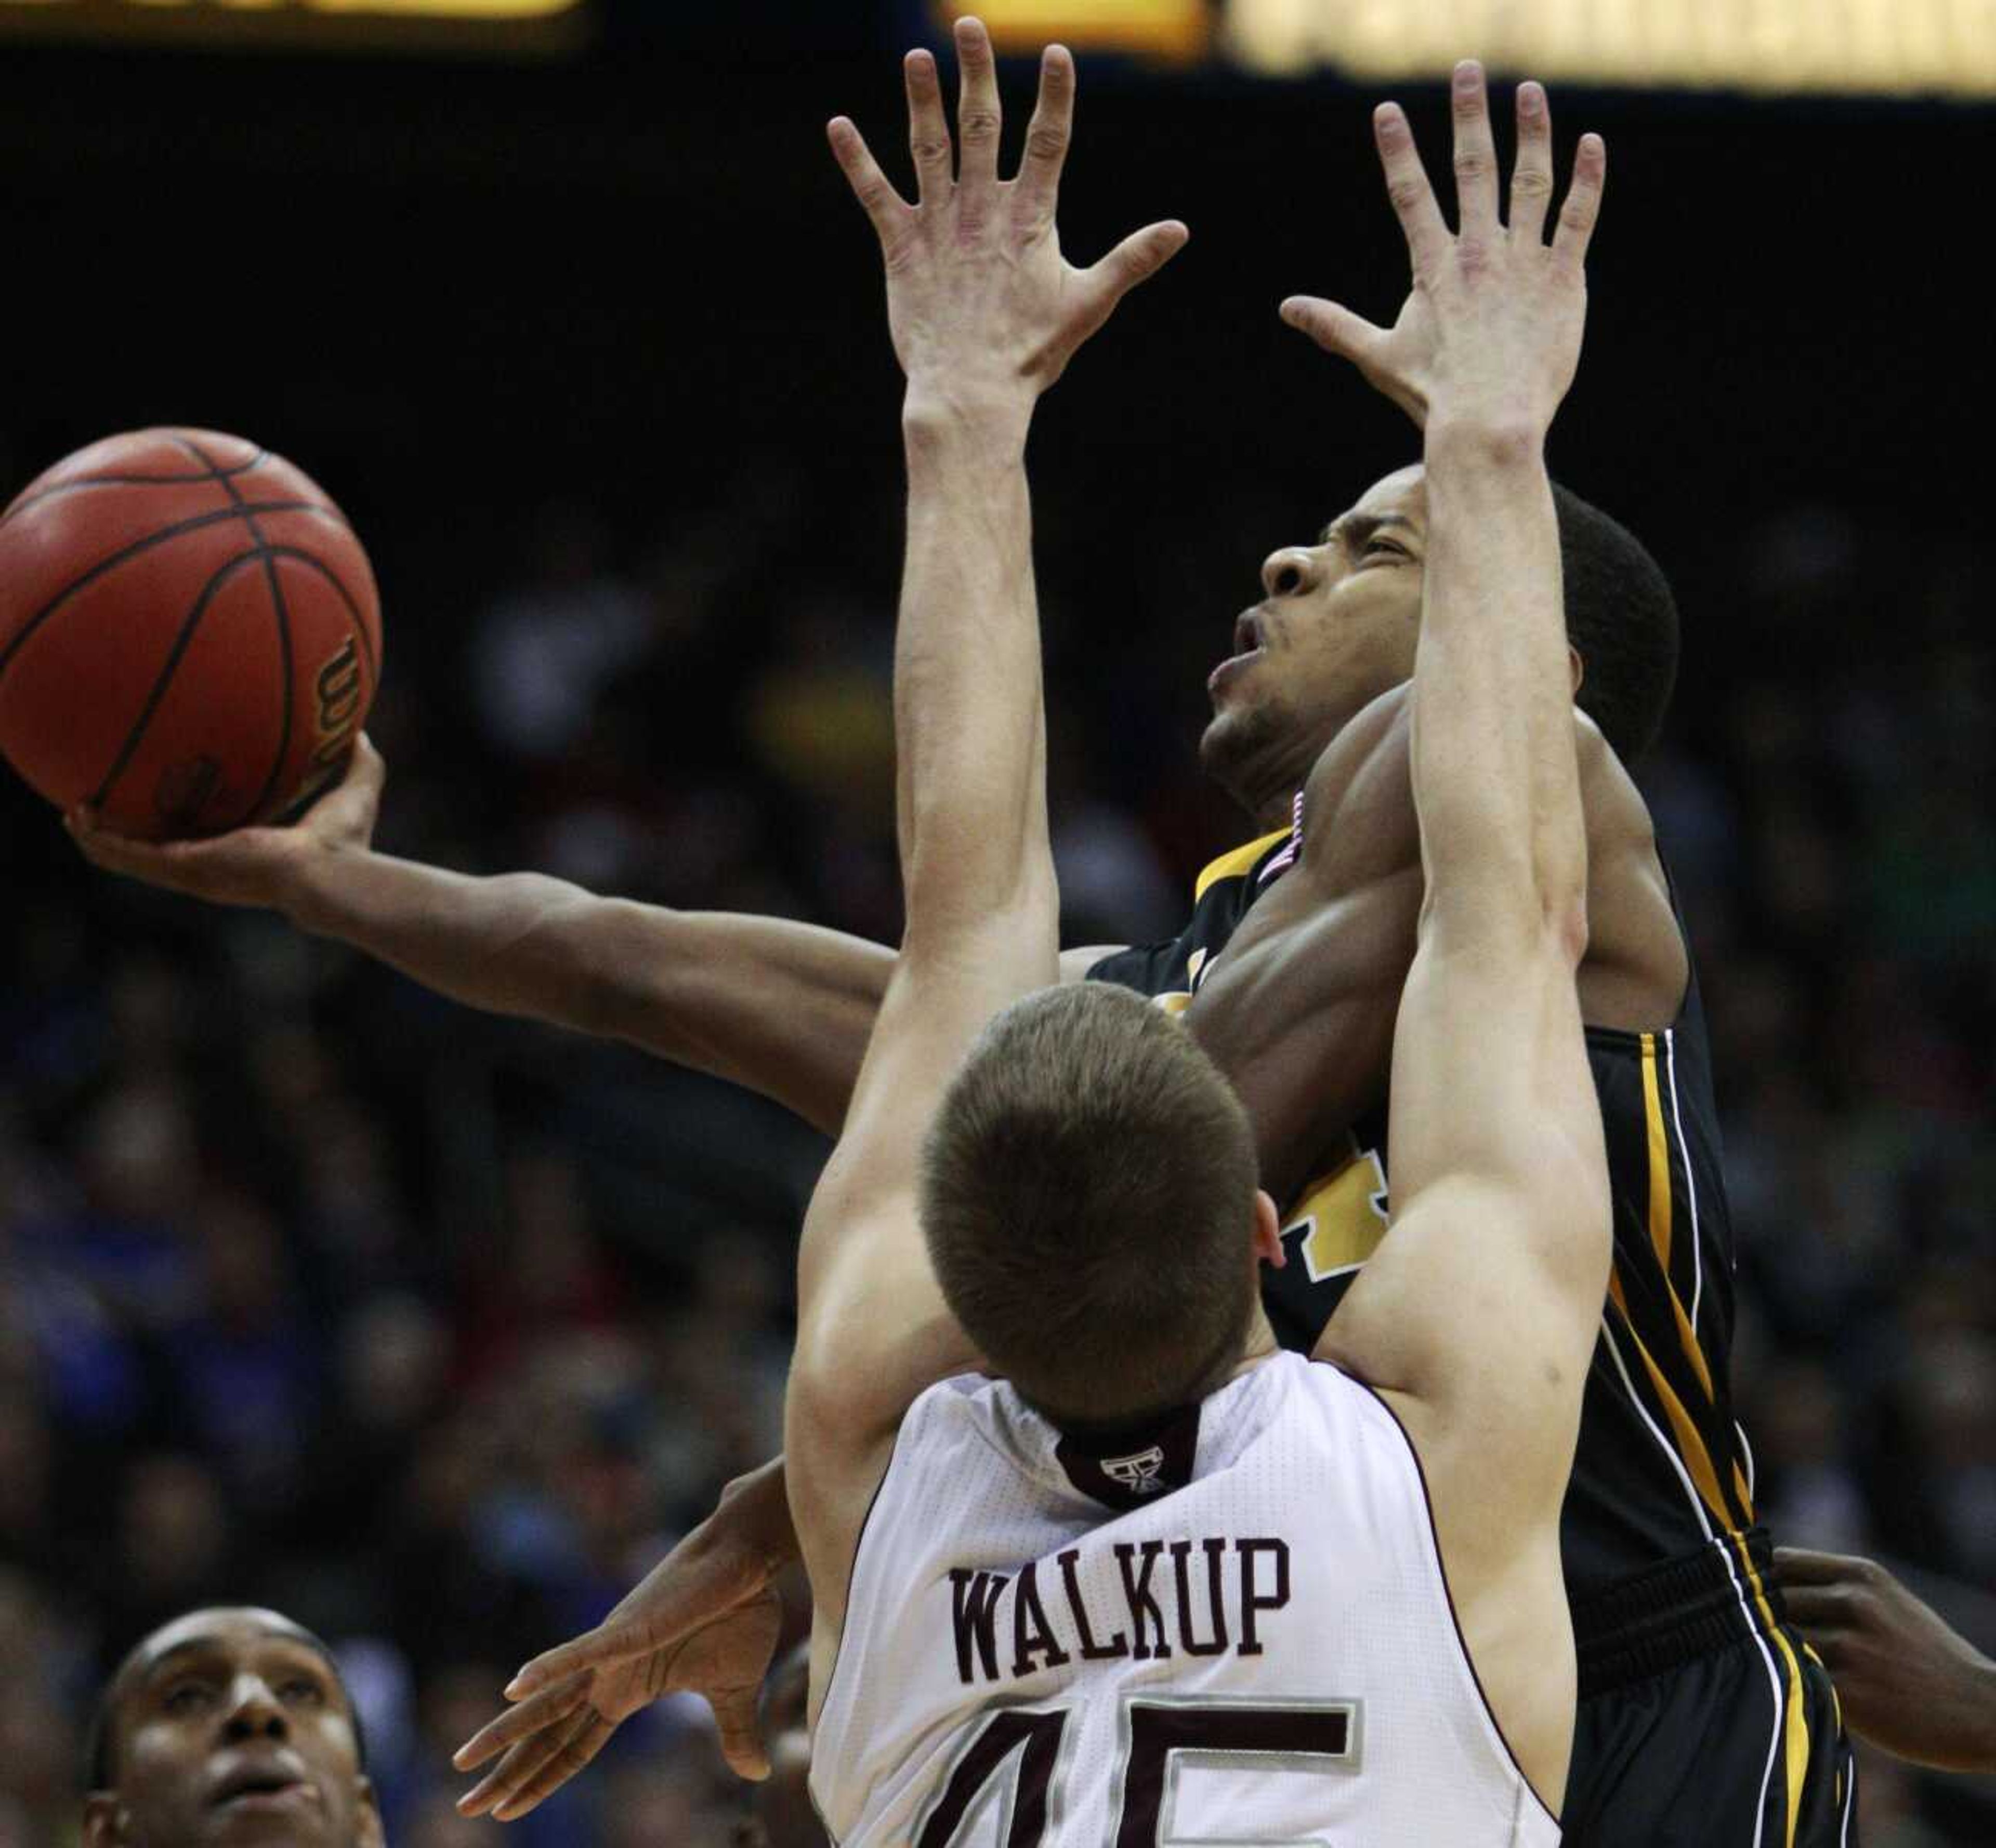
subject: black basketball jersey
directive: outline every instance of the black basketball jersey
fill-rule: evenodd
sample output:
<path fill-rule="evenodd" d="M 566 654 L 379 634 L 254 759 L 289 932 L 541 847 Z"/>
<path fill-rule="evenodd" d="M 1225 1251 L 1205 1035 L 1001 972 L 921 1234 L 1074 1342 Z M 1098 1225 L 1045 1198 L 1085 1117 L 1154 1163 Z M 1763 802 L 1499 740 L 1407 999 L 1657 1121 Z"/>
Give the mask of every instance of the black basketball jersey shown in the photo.
<path fill-rule="evenodd" d="M 1733 1254 L 1703 1016 L 1695 969 L 1676 1023 L 1661 1034 L 1634 1034 L 1589 1027 L 1586 1042 L 1605 1125 L 1614 1220 L 1612 1283 L 1585 1393 L 1575 1468 L 1563 1512 L 1562 1554 L 1577 1616 L 1595 1595 L 1668 1561 L 1704 1550 L 1719 1552 L 1748 1609 L 1769 1602 L 1760 1573 L 1743 1538 L 1753 1523 L 1751 1461 L 1731 1407 L 1727 1369 L 1733 1324 Z M 1284 1205 L 1287 1265 L 1264 1271 L 1264 1304 L 1284 1345 L 1307 1351 L 1388 1227 L 1386 1121 L 1384 1110 L 1354 1127 L 1349 1146 Z M 1210 864 L 1199 878 L 1192 921 L 1177 939 L 1105 957 L 1088 973 L 1148 993 L 1173 1013 L 1182 1011 L 1254 902 L 1296 861 L 1296 828 L 1254 840 Z"/>

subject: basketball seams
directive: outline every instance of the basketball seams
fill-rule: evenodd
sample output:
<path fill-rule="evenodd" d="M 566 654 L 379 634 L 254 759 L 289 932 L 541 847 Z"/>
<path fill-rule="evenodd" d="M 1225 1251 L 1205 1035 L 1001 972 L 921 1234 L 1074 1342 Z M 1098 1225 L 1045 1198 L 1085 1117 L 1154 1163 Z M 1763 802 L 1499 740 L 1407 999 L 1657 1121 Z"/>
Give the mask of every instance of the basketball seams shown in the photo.
<path fill-rule="evenodd" d="M 336 570 L 324 559 L 299 546 L 271 542 L 267 549 L 270 556 L 276 559 L 288 559 L 318 573 L 332 587 L 342 602 L 365 662 L 370 696 L 378 683 L 373 648 L 358 602 Z"/>
<path fill-rule="evenodd" d="M 160 754 L 159 734 L 181 736 L 186 725 L 185 702 L 171 692 L 183 673 L 209 672 L 201 662 L 236 654 L 234 625 L 246 621 L 246 642 L 263 628 L 258 596 L 240 580 L 246 570 L 260 567 L 282 686 L 279 712 L 265 714 L 279 720 L 274 755 L 248 810 L 224 824 L 236 828 L 269 813 L 299 735 L 300 622 L 318 638 L 344 621 L 363 673 L 366 697 L 377 683 L 379 649 L 367 612 L 375 600 L 365 555 L 349 561 L 335 543 L 329 561 L 311 530 L 319 521 L 332 524 L 357 549 L 353 528 L 320 488 L 270 451 L 225 439 L 236 459 L 224 464 L 203 441 L 208 432 L 154 428 L 129 461 L 106 439 L 103 470 L 31 487 L 0 515 L 9 542 L 74 573 L 0 640 L 0 680 L 19 659 L 40 658 L 27 645 L 37 635 L 52 635 L 59 650 L 70 650 L 69 623 L 56 618 L 118 601 L 124 566 L 141 571 L 155 611 L 145 625 L 155 646 L 162 616 L 176 625 L 163 659 L 148 647 L 132 666 L 143 676 L 147 655 L 159 666 L 129 691 L 143 700 L 90 800 L 104 808 L 123 787 L 122 806 L 149 807 L 174 828 L 210 833 L 217 787 L 139 790 L 132 779 Z M 176 563 L 183 541 L 198 540 L 206 574 L 174 620 L 172 585 L 177 578 L 185 598 L 187 574 Z M 174 500 L 203 508 L 146 532 L 142 525 L 159 500 L 170 511 Z M 75 535 L 102 535 L 112 549 L 88 565 L 77 559 Z M 53 500 L 48 521 L 16 520 Z M 302 527 L 282 525 L 291 513 L 315 516 Z M 287 559 L 313 574 L 300 579 L 284 570 Z M 212 483 L 228 503 L 215 507 L 206 490 Z M 27 581 L 47 583 L 53 573 L 38 567 Z M 39 670 L 23 664 L 29 685 L 40 686 Z M 228 528 L 237 521 L 246 529 L 244 545 Z M 184 471 L 172 458 L 177 449 L 194 466 Z M 357 572 L 362 596 L 345 580 L 348 571 Z M 93 773 L 87 758 L 73 767 L 87 776 Z M 228 635 L 212 632 L 226 614 Z M 327 589 L 339 604 L 336 611 L 325 601 Z M 74 517 L 60 511 L 66 501 L 77 508 Z M 210 527 L 224 528 L 211 539 L 198 539 Z M 71 497 L 93 490 L 84 503 Z M 108 518 L 95 511 L 102 500 Z"/>
<path fill-rule="evenodd" d="M 111 553 L 67 585 L 31 617 L 0 650 L 0 676 L 3 676 L 24 642 L 71 597 L 139 553 L 196 530 L 243 518 L 245 511 L 262 514 L 301 512 L 331 518 L 344 530 L 352 531 L 346 523 L 317 502 L 296 501 L 246 503 L 242 507 L 232 506 L 193 516 L 156 530 Z"/>
<path fill-rule="evenodd" d="M 270 545 L 253 518 L 250 524 L 260 543 L 267 545 L 272 557 L 291 556 L 320 572 L 335 590 L 347 613 L 350 627 L 365 660 L 370 696 L 378 683 L 374 648 L 357 600 L 335 570 L 324 560 L 298 549 Z M 170 439 L 214 471 L 215 464 L 198 443 L 176 432 Z M 215 471 L 215 477 L 233 501 L 240 501 L 239 492 L 226 477 L 230 471 Z M 252 467 L 267 457 L 268 452 L 260 449 L 246 467 Z M 285 636 L 287 688 L 291 660 L 288 632 Z M 280 597 L 273 565 L 271 582 L 274 597 Z M 340 524 L 352 530 L 342 515 L 339 517 Z"/>
<path fill-rule="evenodd" d="M 263 784 L 245 813 L 229 824 L 238 827 L 260 815 L 273 795 L 290 752 L 294 716 L 294 655 L 289 609 L 266 536 L 236 486 L 199 445 L 175 431 L 170 439 L 205 465 L 243 518 L 256 543 L 276 623 L 280 656 L 281 714 L 279 741 Z"/>
<path fill-rule="evenodd" d="M 146 701 L 98 789 L 90 799 L 91 807 L 102 808 L 136 752 L 202 620 L 225 580 L 242 568 L 261 559 L 260 547 L 235 554 L 213 572 L 204 584 L 177 634 Z"/>
<path fill-rule="evenodd" d="M 218 471 L 212 468 L 193 473 L 157 474 L 129 472 L 91 474 L 55 483 L 38 491 L 26 490 L 0 515 L 0 528 L 20 514 L 56 496 L 88 488 L 102 487 L 194 485 L 211 480 L 221 480 L 250 473 L 271 458 L 268 450 L 260 449 L 246 460 Z"/>

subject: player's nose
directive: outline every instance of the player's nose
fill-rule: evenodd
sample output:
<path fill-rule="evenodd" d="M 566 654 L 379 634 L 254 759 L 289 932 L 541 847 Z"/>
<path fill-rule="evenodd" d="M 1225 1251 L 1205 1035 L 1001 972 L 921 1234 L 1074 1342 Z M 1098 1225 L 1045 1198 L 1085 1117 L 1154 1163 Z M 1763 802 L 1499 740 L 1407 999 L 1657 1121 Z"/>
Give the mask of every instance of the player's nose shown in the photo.
<path fill-rule="evenodd" d="M 1323 581 L 1323 564 L 1318 549 L 1292 545 L 1271 553 L 1263 563 L 1260 574 L 1265 594 L 1272 599 L 1297 596 L 1313 590 Z"/>
<path fill-rule="evenodd" d="M 282 1741 L 288 1736 L 288 1723 L 283 1705 L 260 1674 L 246 1674 L 237 1677 L 231 1687 L 225 1719 L 225 1733 L 232 1743 L 263 1737 Z"/>

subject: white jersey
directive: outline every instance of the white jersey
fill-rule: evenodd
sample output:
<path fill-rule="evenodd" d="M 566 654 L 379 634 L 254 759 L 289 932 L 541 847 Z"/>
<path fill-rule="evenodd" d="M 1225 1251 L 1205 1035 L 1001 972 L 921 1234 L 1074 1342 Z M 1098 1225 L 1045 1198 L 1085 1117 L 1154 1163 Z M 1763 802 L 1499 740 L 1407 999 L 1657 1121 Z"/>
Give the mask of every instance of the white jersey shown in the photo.
<path fill-rule="evenodd" d="M 814 1740 L 811 1794 L 840 1848 L 1236 1848 L 1248 1843 L 1337 1848 L 1553 1848 L 1561 1831 L 1520 1774 L 1488 1710 L 1454 1623 L 1418 1462 L 1397 1420 L 1375 1394 L 1334 1368 L 1284 1353 L 1240 1376 L 1131 1455 L 1086 1456 L 1001 1383 L 971 1375 L 933 1387 L 910 1410 L 859 1543 L 841 1648 Z"/>

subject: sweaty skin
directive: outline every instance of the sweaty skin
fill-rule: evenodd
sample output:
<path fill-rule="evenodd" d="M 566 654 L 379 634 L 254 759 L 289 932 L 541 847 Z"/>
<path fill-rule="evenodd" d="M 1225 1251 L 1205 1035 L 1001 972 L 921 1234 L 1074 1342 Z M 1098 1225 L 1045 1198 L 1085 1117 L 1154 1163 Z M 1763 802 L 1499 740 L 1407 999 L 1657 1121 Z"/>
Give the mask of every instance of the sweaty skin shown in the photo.
<path fill-rule="evenodd" d="M 371 1785 L 363 1771 L 350 1702 L 337 1671 L 310 1634 L 277 1612 L 252 1609 L 215 1609 L 193 1612 L 152 1633 L 119 1669 L 106 1700 L 111 1785 L 86 1798 L 81 1833 L 84 1848 L 195 1848 L 209 1844 L 282 1844 L 284 1848 L 383 1848 L 384 1835 Z"/>

